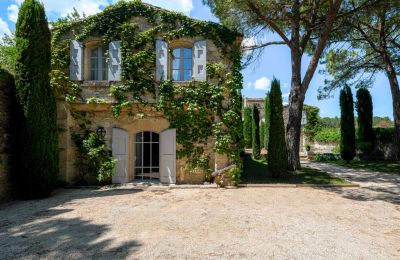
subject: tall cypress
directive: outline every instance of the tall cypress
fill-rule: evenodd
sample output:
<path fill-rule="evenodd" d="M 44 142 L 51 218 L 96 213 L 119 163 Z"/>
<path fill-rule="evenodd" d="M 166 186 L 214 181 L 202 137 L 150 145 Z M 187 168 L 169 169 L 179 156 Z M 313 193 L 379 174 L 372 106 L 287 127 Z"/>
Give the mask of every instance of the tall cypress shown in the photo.
<path fill-rule="evenodd" d="M 260 124 L 259 115 L 259 111 L 257 106 L 255 105 L 253 105 L 252 112 L 252 154 L 254 159 L 260 159 L 260 131 L 259 122 Z"/>
<path fill-rule="evenodd" d="M 251 115 L 252 111 L 251 107 L 245 107 L 244 110 L 244 121 L 243 132 L 244 138 L 245 148 L 251 148 L 252 146 L 252 117 Z"/>
<path fill-rule="evenodd" d="M 355 134 L 354 113 L 354 109 L 353 98 L 352 93 L 350 87 L 346 85 L 341 91 L 340 94 L 341 121 L 341 133 L 340 148 L 341 158 L 348 162 L 354 158 L 355 154 Z"/>
<path fill-rule="evenodd" d="M 260 123 L 260 149 L 263 150 L 261 149 L 266 147 L 264 145 L 265 143 L 265 135 L 266 137 L 265 130 L 265 123 L 266 122 L 262 121 Z"/>
<path fill-rule="evenodd" d="M 18 180 L 19 185 L 18 190 L 19 195 L 24 198 L 40 198 L 48 196 L 54 188 L 57 180 L 58 170 L 58 144 L 56 102 L 50 86 L 51 56 L 51 36 L 43 5 L 37 0 L 25 0 L 21 6 L 16 27 L 16 47 L 17 51 L 16 74 L 15 76 L 18 100 L 24 111 L 25 123 L 24 131 L 22 137 L 24 144 L 21 154 L 20 165 Z"/>
<path fill-rule="evenodd" d="M 270 93 L 268 91 L 267 93 L 264 101 L 265 121 L 265 129 L 264 144 L 265 149 L 268 149 L 269 136 L 270 118 L 270 104 L 269 97 Z"/>
<path fill-rule="evenodd" d="M 272 176 L 276 178 L 279 177 L 287 172 L 288 162 L 287 151 L 285 137 L 284 123 L 283 116 L 282 95 L 280 87 L 280 83 L 277 79 L 273 79 L 271 86 L 271 91 L 269 96 L 270 106 L 270 121 L 269 132 L 268 155 L 268 166 Z"/>
<path fill-rule="evenodd" d="M 371 152 L 374 144 L 373 119 L 373 107 L 372 98 L 368 89 L 362 88 L 357 90 L 356 97 L 357 97 L 356 108 L 358 115 L 357 121 L 358 121 L 357 135 L 358 143 L 358 147 L 362 155 L 366 155 Z"/>

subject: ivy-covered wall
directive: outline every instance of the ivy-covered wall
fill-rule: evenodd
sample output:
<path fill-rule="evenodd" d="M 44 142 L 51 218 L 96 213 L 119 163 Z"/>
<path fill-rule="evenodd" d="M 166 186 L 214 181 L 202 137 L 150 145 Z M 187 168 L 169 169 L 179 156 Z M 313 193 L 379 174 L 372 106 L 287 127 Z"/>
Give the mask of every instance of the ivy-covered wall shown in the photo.
<path fill-rule="evenodd" d="M 155 113 L 161 113 L 168 123 L 170 128 L 177 128 L 178 158 L 185 158 L 187 168 L 213 168 L 207 152 L 211 142 L 213 152 L 227 156 L 230 162 L 241 168 L 240 152 L 242 148 L 242 135 L 241 112 L 242 103 L 241 94 L 242 84 L 240 47 L 242 36 L 216 23 L 195 20 L 178 13 L 168 11 L 135 1 L 121 2 L 108 7 L 102 13 L 83 19 L 63 19 L 53 25 L 52 56 L 52 83 L 55 93 L 71 104 L 88 103 L 86 109 L 93 103 L 93 108 L 101 106 L 110 108 L 109 113 L 114 116 L 113 122 L 118 122 L 122 116 L 128 120 L 144 118 L 148 119 Z M 122 81 L 116 84 L 99 86 L 83 82 L 74 82 L 69 80 L 69 46 L 71 38 L 83 41 L 90 39 L 100 39 L 107 46 L 110 41 L 120 40 L 122 59 Z M 170 81 L 155 82 L 155 39 L 162 39 L 168 42 L 179 40 L 192 41 L 203 38 L 210 47 L 208 51 L 215 49 L 215 53 L 207 56 L 207 81 L 192 81 L 180 84 Z M 235 170 L 233 178 L 239 182 L 240 170 Z M 93 126 L 92 122 L 83 127 L 89 128 Z M 95 93 L 94 97 L 89 95 Z"/>

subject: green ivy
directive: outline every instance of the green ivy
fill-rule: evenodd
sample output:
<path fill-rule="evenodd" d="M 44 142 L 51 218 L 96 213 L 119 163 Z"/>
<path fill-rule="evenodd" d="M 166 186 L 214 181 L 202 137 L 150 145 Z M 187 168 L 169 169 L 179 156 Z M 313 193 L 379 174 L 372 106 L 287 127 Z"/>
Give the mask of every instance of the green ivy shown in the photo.
<path fill-rule="evenodd" d="M 148 106 L 152 106 L 163 113 L 170 123 L 170 127 L 177 129 L 177 142 L 182 146 L 177 153 L 178 158 L 186 157 L 191 165 L 203 165 L 207 143 L 215 136 L 214 150 L 219 153 L 226 154 L 241 170 L 241 162 L 239 154 L 243 147 L 242 138 L 241 108 L 242 104 L 241 93 L 242 85 L 240 45 L 237 41 L 241 35 L 216 23 L 201 21 L 190 18 L 180 13 L 168 11 L 148 5 L 136 0 L 127 2 L 122 1 L 108 7 L 102 13 L 83 19 L 63 19 L 53 24 L 53 71 L 57 71 L 58 78 L 52 81 L 52 86 L 56 89 L 61 89 L 64 95 L 72 101 L 74 96 L 79 94 L 73 82 L 66 80 L 69 64 L 69 42 L 72 38 L 83 40 L 91 36 L 100 37 L 105 45 L 114 40 L 121 40 L 122 72 L 122 82 L 110 87 L 110 94 L 116 101 L 112 109 L 114 116 L 118 117 L 124 109 L 128 109 L 134 104 L 142 104 Z M 156 37 L 160 37 L 167 41 L 180 39 L 184 37 L 200 37 L 212 41 L 218 49 L 223 63 L 207 64 L 208 81 L 200 82 L 193 81 L 180 85 L 165 80 L 159 84 L 159 102 L 155 104 L 148 103 L 144 96 L 156 98 L 157 92 L 157 84 L 154 79 L 154 74 L 156 61 L 155 52 L 155 43 Z M 141 32 L 134 20 L 135 16 L 145 18 L 150 28 Z M 90 102 L 96 103 L 97 99 Z"/>

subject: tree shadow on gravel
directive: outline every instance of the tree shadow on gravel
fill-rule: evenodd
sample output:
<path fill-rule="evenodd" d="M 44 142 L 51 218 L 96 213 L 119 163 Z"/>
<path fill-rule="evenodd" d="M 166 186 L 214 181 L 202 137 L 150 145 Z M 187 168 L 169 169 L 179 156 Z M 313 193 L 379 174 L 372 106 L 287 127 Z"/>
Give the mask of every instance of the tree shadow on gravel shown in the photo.
<path fill-rule="evenodd" d="M 133 194 L 141 191 L 139 190 L 125 189 L 116 189 L 103 191 L 86 189 L 84 190 L 57 190 L 53 196 L 47 199 L 31 201 L 18 201 L 10 202 L 0 208 L 0 259 L 40 259 L 44 258 L 55 259 L 119 259 L 126 258 L 133 255 L 136 250 L 141 246 L 139 242 L 134 240 L 121 243 L 116 243 L 110 234 L 110 226 L 105 224 L 94 224 L 89 221 L 79 217 L 69 218 L 64 217 L 61 215 L 74 210 L 67 208 L 56 209 L 55 207 L 62 204 L 68 207 L 68 202 L 74 200 L 89 198 L 112 196 L 127 194 Z M 31 210 L 23 210 L 26 207 Z"/>

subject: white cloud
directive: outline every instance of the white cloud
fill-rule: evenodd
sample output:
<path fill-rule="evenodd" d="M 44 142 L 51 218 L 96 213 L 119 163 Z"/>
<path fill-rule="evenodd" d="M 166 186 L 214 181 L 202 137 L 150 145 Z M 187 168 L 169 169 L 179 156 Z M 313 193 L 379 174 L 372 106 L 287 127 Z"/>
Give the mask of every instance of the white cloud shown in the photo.
<path fill-rule="evenodd" d="M 264 77 L 259 78 L 261 79 L 256 80 L 254 84 L 254 88 L 257 90 L 266 90 L 268 91 L 270 89 L 271 85 L 271 80 L 264 76 Z"/>
<path fill-rule="evenodd" d="M 11 32 L 7 23 L 0 17 L 0 37 L 3 38 L 1 37 L 5 34 L 11 34 Z"/>
<path fill-rule="evenodd" d="M 17 5 L 13 4 L 9 6 L 8 7 L 7 9 L 8 19 L 11 21 L 15 23 L 17 22 L 18 17 L 19 7 Z"/>
<path fill-rule="evenodd" d="M 282 98 L 288 98 L 290 94 L 290 92 L 289 92 L 282 94 Z"/>
<path fill-rule="evenodd" d="M 242 42 L 242 47 L 250 47 L 256 45 L 256 39 L 255 37 L 252 37 L 248 38 L 244 38 Z"/>
<path fill-rule="evenodd" d="M 249 81 L 246 85 L 246 89 L 251 89 L 252 85 L 251 81 L 250 83 Z"/>

